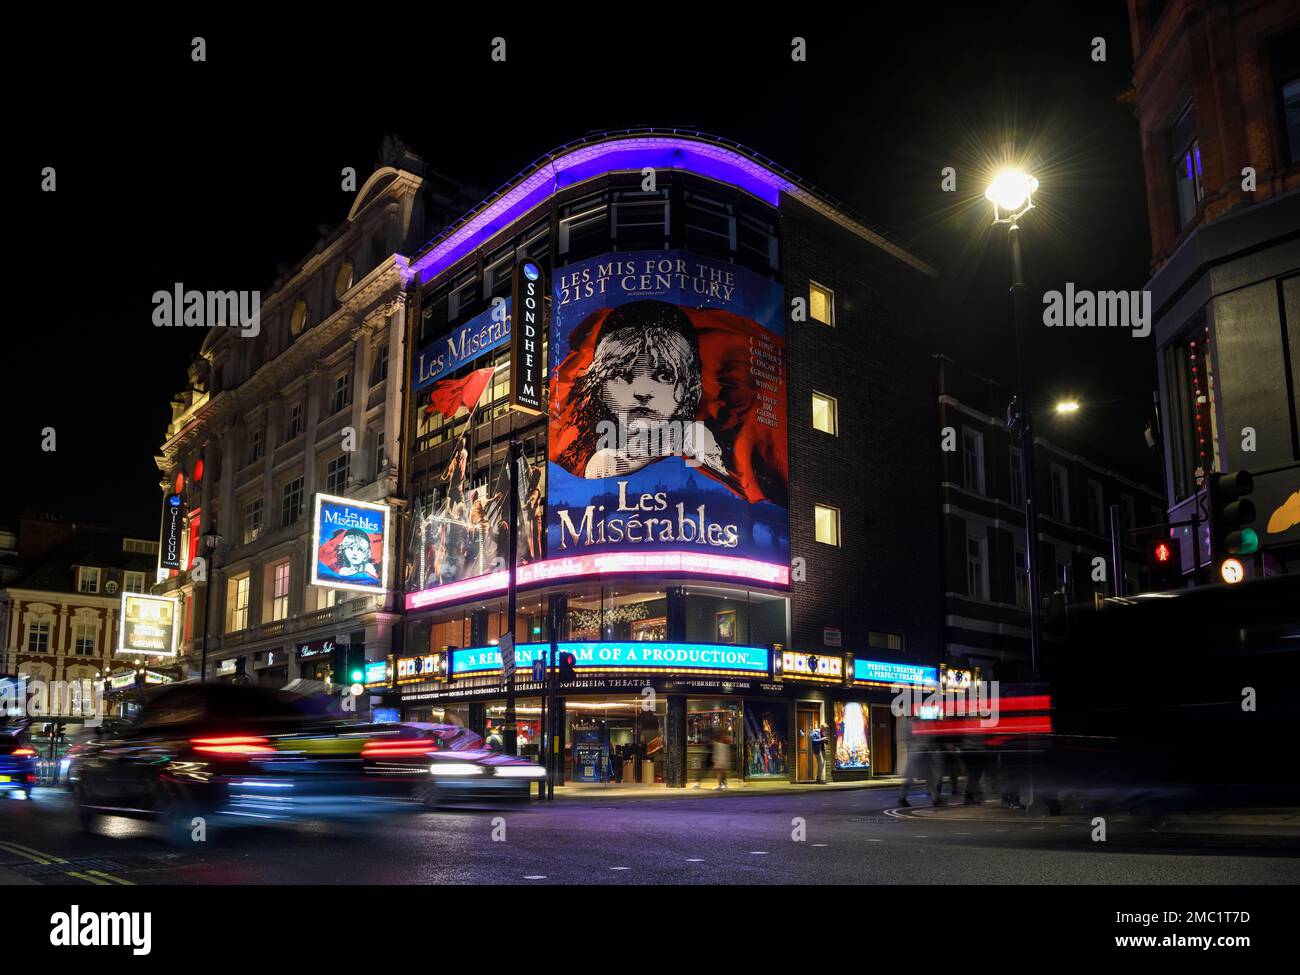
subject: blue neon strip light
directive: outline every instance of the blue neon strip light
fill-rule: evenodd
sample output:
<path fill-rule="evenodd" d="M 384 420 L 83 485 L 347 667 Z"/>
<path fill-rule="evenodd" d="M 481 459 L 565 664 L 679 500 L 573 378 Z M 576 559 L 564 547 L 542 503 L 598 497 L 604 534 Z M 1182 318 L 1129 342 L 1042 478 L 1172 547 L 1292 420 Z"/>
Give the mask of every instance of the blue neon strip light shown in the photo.
<path fill-rule="evenodd" d="M 661 672 L 680 671 L 709 671 L 763 675 L 769 673 L 769 648 L 689 643 L 624 642 L 563 642 L 558 645 L 559 652 L 572 652 L 575 656 L 575 670 L 613 670 L 626 671 L 649 670 Z M 496 646 L 451 650 L 451 672 L 453 677 L 500 671 L 502 664 L 500 651 Z M 516 667 L 522 669 L 530 668 L 534 660 L 544 659 L 549 650 L 548 643 L 530 643 L 516 645 Z"/>

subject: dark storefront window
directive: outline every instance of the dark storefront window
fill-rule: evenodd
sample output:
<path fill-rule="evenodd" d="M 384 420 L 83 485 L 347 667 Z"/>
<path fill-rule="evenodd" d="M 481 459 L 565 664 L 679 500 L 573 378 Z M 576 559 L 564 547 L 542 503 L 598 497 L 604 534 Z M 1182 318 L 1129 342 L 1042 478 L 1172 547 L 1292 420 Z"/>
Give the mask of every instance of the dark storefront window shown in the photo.
<path fill-rule="evenodd" d="M 1201 150 L 1195 132 L 1195 116 L 1193 108 L 1189 104 L 1170 131 L 1170 146 L 1172 153 L 1172 173 L 1178 229 L 1183 229 L 1197 216 L 1204 193 L 1202 174 Z"/>

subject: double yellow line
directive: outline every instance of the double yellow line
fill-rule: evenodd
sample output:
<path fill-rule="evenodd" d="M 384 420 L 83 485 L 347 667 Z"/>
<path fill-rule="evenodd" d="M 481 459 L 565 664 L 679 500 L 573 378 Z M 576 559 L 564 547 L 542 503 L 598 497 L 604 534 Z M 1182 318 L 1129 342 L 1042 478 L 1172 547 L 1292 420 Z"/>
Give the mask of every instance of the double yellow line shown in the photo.
<path fill-rule="evenodd" d="M 69 865 L 66 859 L 9 841 L 0 841 L 0 848 L 8 852 L 44 866 L 55 865 Z M 82 872 L 71 870 L 63 870 L 66 875 L 91 884 L 105 886 L 112 885 L 135 886 L 133 882 L 99 870 L 87 870 Z"/>

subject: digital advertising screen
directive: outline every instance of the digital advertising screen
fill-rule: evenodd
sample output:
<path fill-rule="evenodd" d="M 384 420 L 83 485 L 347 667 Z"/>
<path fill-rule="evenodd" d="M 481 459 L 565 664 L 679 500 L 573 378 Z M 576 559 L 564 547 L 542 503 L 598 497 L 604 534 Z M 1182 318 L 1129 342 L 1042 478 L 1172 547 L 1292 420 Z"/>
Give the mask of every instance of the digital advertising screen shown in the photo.
<path fill-rule="evenodd" d="M 319 494 L 316 498 L 313 533 L 313 550 L 315 554 L 310 583 L 317 586 L 365 591 L 383 591 L 387 585 L 387 557 L 389 530 L 389 508 L 385 505 Z"/>

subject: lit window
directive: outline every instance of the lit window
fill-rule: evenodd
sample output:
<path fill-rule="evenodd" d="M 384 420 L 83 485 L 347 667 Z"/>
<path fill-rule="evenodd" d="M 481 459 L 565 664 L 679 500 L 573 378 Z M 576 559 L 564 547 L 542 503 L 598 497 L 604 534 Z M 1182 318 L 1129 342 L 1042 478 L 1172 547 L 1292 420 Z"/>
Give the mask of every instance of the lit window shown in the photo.
<path fill-rule="evenodd" d="M 831 506 L 815 505 L 815 538 L 817 542 L 836 546 L 840 545 L 840 510 Z"/>
<path fill-rule="evenodd" d="M 246 629 L 248 625 L 248 612 L 250 584 L 250 576 L 246 573 L 229 580 L 227 590 L 227 603 L 228 609 L 227 632 L 236 632 Z"/>
<path fill-rule="evenodd" d="M 303 299 L 299 299 L 295 304 L 291 313 L 290 326 L 291 336 L 296 337 L 304 331 L 307 321 L 308 309 L 307 302 Z"/>
<path fill-rule="evenodd" d="M 286 619 L 288 612 L 291 565 L 290 561 L 285 561 L 274 566 L 272 572 L 272 590 L 271 621 Z"/>
<path fill-rule="evenodd" d="M 143 593 L 145 589 L 146 574 L 142 572 L 127 571 L 124 575 L 124 590 L 129 593 Z"/>
<path fill-rule="evenodd" d="M 812 398 L 813 427 L 817 430 L 834 436 L 838 434 L 837 411 L 837 402 L 835 398 L 814 392 Z"/>
<path fill-rule="evenodd" d="M 93 567 L 80 567 L 79 572 L 78 592 L 93 594 L 99 592 L 100 576 L 100 572 L 99 568 Z"/>
<path fill-rule="evenodd" d="M 1197 215 L 1204 193 L 1202 174 L 1201 150 L 1195 132 L 1195 116 L 1192 108 L 1189 104 L 1170 131 L 1170 148 L 1172 152 L 1172 172 L 1176 209 L 1179 231 L 1187 226 Z"/>
<path fill-rule="evenodd" d="M 811 319 L 834 327 L 834 295 L 833 291 L 814 282 L 810 282 L 809 313 Z"/>
<path fill-rule="evenodd" d="M 336 298 L 341 299 L 352 288 L 354 281 L 354 266 L 351 260 L 345 260 L 340 266 L 337 273 L 335 283 L 335 292 Z"/>

